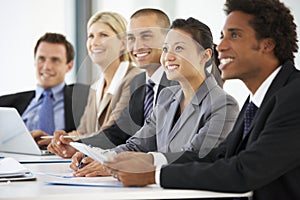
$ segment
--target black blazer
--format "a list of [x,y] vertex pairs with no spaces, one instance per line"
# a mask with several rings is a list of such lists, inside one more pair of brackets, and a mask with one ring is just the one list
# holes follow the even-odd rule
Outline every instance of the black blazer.
[[253,200],[262,200],[300,199],[300,192],[299,188],[300,180],[300,79],[300,72],[296,69],[291,61],[287,61],[273,81],[265,96],[261,106],[257,112],[248,135],[242,140],[243,128],[243,116],[247,101],[243,107],[239,115],[236,123],[232,131],[226,140],[203,159],[199,159],[196,153],[186,152],[176,161],[179,164],[172,164],[161,169],[160,181],[163,188],[177,188],[200,189],[227,192],[242,192],[253,191]]
[[[79,123],[81,115],[82,115],[87,101],[87,97],[89,92],[89,86],[80,84],[66,85],[64,88],[64,98],[65,120],[65,131],[69,132],[70,131],[75,130]],[[35,96],[35,90],[29,91],[12,94],[6,95],[0,97],[0,107],[12,107],[16,108],[20,115],[22,115],[31,101]]]
[[[100,147],[105,149],[114,147],[121,144],[125,143],[127,139],[137,132],[144,124],[144,111],[143,104],[145,96],[146,87],[146,74],[145,72],[138,75],[133,78],[130,84],[130,89],[131,95],[128,106],[122,111],[119,117],[112,126],[104,130],[98,134],[92,137],[88,138],[82,139],[82,142],[95,146]],[[171,81],[167,79],[165,73],[164,73],[161,79],[156,96],[156,101],[158,95],[163,88],[177,84],[179,83],[175,81]]]

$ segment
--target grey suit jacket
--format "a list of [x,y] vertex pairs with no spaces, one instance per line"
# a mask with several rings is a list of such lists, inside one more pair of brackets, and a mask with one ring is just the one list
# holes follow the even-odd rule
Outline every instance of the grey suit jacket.
[[139,151],[146,152],[151,151],[168,152],[195,151],[199,151],[201,157],[207,154],[213,148],[219,145],[220,142],[224,140],[227,135],[231,130],[233,126],[239,111],[238,105],[234,98],[229,95],[218,86],[213,76],[208,76],[204,83],[200,87],[197,91],[189,104],[176,122],[173,124],[174,117],[183,95],[180,86],[174,86],[163,89],[158,98],[156,106],[146,124],[133,136],[127,140],[126,144],[120,145],[113,149],[117,152],[126,151]]

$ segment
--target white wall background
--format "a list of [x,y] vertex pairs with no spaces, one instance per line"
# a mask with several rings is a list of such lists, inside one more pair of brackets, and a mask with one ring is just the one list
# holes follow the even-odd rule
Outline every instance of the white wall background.
[[[0,95],[31,89],[34,89],[36,81],[34,72],[33,61],[33,50],[36,40],[46,32],[59,32],[65,34],[70,41],[74,44],[74,35],[73,31],[74,21],[74,0],[0,0],[0,25],[1,29],[0,34],[0,54],[1,58],[0,71]],[[128,20],[132,13],[138,9],[147,7],[158,8],[166,12],[173,21],[176,18],[186,18],[191,16],[196,18],[209,25],[213,33],[215,43],[219,43],[220,32],[224,23],[225,15],[223,11],[223,6],[224,0],[213,0],[209,1],[199,0],[93,0],[93,12],[106,10],[118,12],[124,15]],[[246,97],[248,93],[243,83],[237,80],[226,81],[226,83],[224,87],[226,91],[234,96],[241,105]],[[296,0],[283,0],[291,9],[295,17],[296,25],[300,25],[300,3]],[[76,72],[74,71],[67,76],[67,83],[73,83]],[[296,56],[296,64],[300,69],[300,58],[299,53]],[[300,35],[300,29],[298,26],[298,35]]]
[[[73,0],[0,0],[0,25],[1,29],[0,34],[0,58],[1,62],[0,67],[0,95],[26,90],[34,89],[36,84],[34,62],[34,47],[38,39],[46,32],[58,32],[66,35],[68,40],[73,43],[73,19],[74,11],[72,8]],[[67,76],[67,80],[73,81],[75,72],[71,71]]]

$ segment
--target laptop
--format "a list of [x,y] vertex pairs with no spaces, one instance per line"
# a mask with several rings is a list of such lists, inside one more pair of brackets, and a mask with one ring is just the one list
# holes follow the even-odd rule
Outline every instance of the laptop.
[[43,150],[39,148],[39,147],[31,135],[30,131],[27,128],[21,117],[15,108],[5,107],[0,107],[0,152],[18,153],[36,155],[52,155],[48,150]]

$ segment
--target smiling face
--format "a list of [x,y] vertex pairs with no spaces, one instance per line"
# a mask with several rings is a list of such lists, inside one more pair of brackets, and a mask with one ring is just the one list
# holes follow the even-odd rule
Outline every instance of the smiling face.
[[120,52],[125,49],[124,43],[121,39],[117,37],[117,35],[111,27],[105,23],[98,21],[97,21],[90,26],[87,31],[88,37],[86,44],[89,55],[93,61],[95,63],[101,67],[105,68],[112,62],[120,57]]
[[163,52],[161,56],[161,62],[163,66],[167,76],[168,80],[175,80],[180,82],[187,81],[191,83],[199,81],[199,77],[202,77],[203,80],[205,75],[204,70],[204,66],[209,57],[205,56],[206,50],[195,41],[192,38],[189,34],[181,30],[177,29],[171,29],[168,33],[165,40],[163,47]]
[[45,42],[41,42],[39,45],[35,54],[35,58],[36,76],[38,81],[38,85],[46,89],[49,88],[53,87],[62,83],[64,80],[66,73],[71,70],[73,65],[73,61],[67,63],[66,51],[66,47],[62,44],[58,44]]
[[165,36],[162,30],[159,26],[159,22],[156,15],[151,15],[135,17],[131,19],[128,27],[127,40],[127,49],[131,58],[136,64],[138,67],[146,69],[150,66],[160,66],[161,47],[163,43]]
[[264,47],[263,45],[263,41],[258,41],[256,38],[254,29],[250,25],[249,23],[253,16],[248,14],[237,11],[229,13],[222,32],[221,42],[217,47],[219,54],[219,58],[221,63],[219,67],[222,71],[222,77],[225,79],[240,79],[246,83],[250,80],[257,80],[257,77],[261,77],[261,74],[263,69],[262,62],[264,54],[263,51]]

